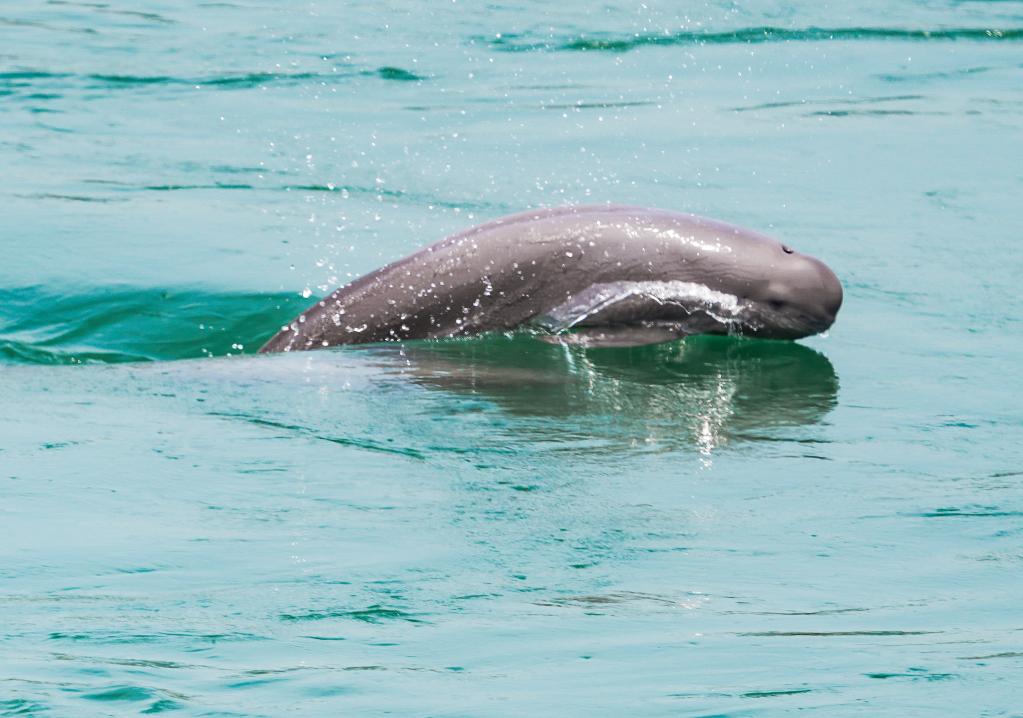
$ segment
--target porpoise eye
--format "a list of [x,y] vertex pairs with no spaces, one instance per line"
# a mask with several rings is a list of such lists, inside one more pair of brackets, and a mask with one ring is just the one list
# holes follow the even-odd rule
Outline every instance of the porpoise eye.
[[786,245],[782,245],[782,250],[787,254],[791,254],[795,251],[793,249]]
[[784,301],[776,299],[772,299],[767,301],[767,303],[772,309],[776,310],[780,310],[786,306],[786,304]]

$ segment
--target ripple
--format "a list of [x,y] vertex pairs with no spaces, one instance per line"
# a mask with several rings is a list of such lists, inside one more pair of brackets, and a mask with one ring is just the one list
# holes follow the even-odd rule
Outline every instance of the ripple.
[[0,362],[49,364],[114,363],[236,354],[249,347],[252,352],[283,323],[308,301],[292,293],[265,294],[216,292],[195,288],[160,289],[121,287],[99,287],[61,292],[34,286],[0,290]]
[[102,13],[144,20],[148,22],[165,25],[176,24],[177,21],[154,12],[148,12],[125,10],[120,10],[103,7],[97,7],[97,11]]
[[43,704],[25,699],[0,699],[0,716],[6,717],[27,716],[42,714],[45,712],[49,712],[47,707]]
[[952,70],[921,73],[888,73],[876,75],[878,79],[891,83],[912,82],[916,83],[923,82],[959,79],[978,75],[1001,69],[1015,69],[1021,67],[1018,65],[1008,67],[976,66]]
[[835,615],[850,613],[868,612],[872,609],[866,608],[835,608],[833,609],[824,609],[809,611],[728,611],[722,612],[728,614],[757,615],[800,616]]
[[588,102],[582,101],[578,101],[573,103],[555,104],[540,104],[541,109],[551,110],[566,109],[578,110],[593,109],[607,109],[652,106],[656,104],[654,101],[594,101]]
[[167,192],[197,190],[251,190],[256,188],[253,185],[244,183],[227,183],[218,182],[207,184],[169,184],[147,185],[138,188],[146,191]]
[[755,105],[734,107],[731,111],[740,112],[781,109],[793,107],[803,108],[821,105],[853,105],[874,104],[918,100],[925,99],[925,95],[912,94],[910,95],[878,96],[859,98],[840,98],[817,100],[811,100],[803,99],[795,101],[783,101],[757,104]]
[[1000,658],[1023,658],[1023,652],[1015,651],[1008,651],[999,653],[975,656],[968,656],[960,657],[961,660],[984,660]]
[[960,677],[956,674],[950,673],[932,673],[922,668],[911,668],[904,672],[876,672],[864,674],[868,678],[880,680],[897,679],[906,679],[914,681],[925,681],[930,682],[954,679]]
[[552,606],[601,606],[640,603],[647,603],[670,607],[691,608],[697,604],[691,602],[679,601],[666,596],[636,592],[623,591],[604,594],[585,595],[556,598],[537,602],[537,605]]
[[169,76],[148,76],[91,74],[83,77],[98,85],[110,88],[161,85],[182,85],[203,87],[240,88],[251,88],[273,83],[294,83],[312,80],[338,79],[336,75],[305,72],[297,73],[275,73],[254,72],[198,78],[184,78]]
[[917,116],[926,115],[939,116],[949,114],[944,112],[924,112],[905,110],[828,110],[826,111],[819,111],[805,114],[809,117],[836,117],[869,116],[885,117],[894,116]]
[[404,82],[417,82],[427,79],[410,71],[398,67],[388,66],[377,68],[376,73],[381,79]]
[[398,455],[421,460],[426,458],[422,452],[413,448],[392,446],[371,439],[363,438],[341,437],[323,434],[307,427],[280,422],[264,418],[232,413],[222,413],[214,412],[210,415],[234,419],[239,419],[254,425],[280,429],[299,434],[306,435],[312,438],[332,443],[381,453]]
[[0,72],[0,83],[8,84],[26,80],[45,79],[54,79],[72,77],[72,73],[58,73],[42,71],[10,71],[8,72]]
[[532,39],[529,35],[515,34],[503,34],[498,37],[475,37],[475,41],[484,42],[495,50],[508,52],[567,51],[624,52],[645,46],[661,46],[751,44],[789,42],[907,41],[912,42],[947,41],[998,42],[1018,42],[1023,40],[1023,28],[942,28],[924,29],[869,27],[849,27],[827,28],[820,27],[792,28],[761,26],[719,32],[683,31],[664,33],[640,33],[625,35],[606,33],[581,34],[575,37]]
[[341,609],[314,611],[309,611],[302,613],[285,613],[280,615],[281,620],[287,622],[294,622],[317,621],[335,619],[346,619],[375,624],[391,621],[402,621],[412,623],[426,623],[426,621],[415,617],[415,615],[399,609],[386,607],[378,604],[374,604],[364,609],[349,610]]
[[154,694],[153,690],[137,686],[126,685],[122,686],[116,686],[100,691],[83,695],[85,699],[100,701],[133,701],[146,700],[152,698]]
[[162,643],[172,639],[183,639],[208,643],[258,641],[265,640],[264,636],[244,632],[222,633],[165,632],[142,634],[132,634],[113,631],[105,631],[99,630],[86,633],[53,632],[47,635],[47,640],[103,644],[111,644]]
[[331,72],[271,72],[257,71],[217,74],[193,77],[158,74],[151,75],[139,74],[90,73],[80,74],[68,72],[33,69],[13,70],[0,73],[0,86],[6,89],[31,87],[37,83],[59,83],[62,87],[77,85],[90,90],[128,91],[167,87],[196,89],[241,90],[277,85],[310,85],[323,86],[347,82],[360,78],[374,78],[391,82],[425,82],[428,78],[405,69],[391,66],[359,69],[336,65]]
[[80,34],[96,35],[100,34],[96,29],[88,28],[62,27],[43,22],[33,21],[18,18],[0,17],[0,25],[6,25],[14,27],[28,27],[58,32],[68,32]]
[[895,630],[861,630],[857,631],[780,631],[746,632],[735,634],[746,637],[850,637],[863,636],[867,637],[906,636],[925,635],[941,633],[941,631],[917,631]]
[[184,708],[184,702],[185,696],[167,691],[135,685],[126,684],[113,686],[99,691],[83,694],[82,698],[93,701],[102,702],[125,702],[132,703],[144,701],[153,701],[148,707],[140,712],[144,714],[149,714]]
[[995,518],[1004,517],[1016,517],[1023,516],[1023,511],[1006,510],[1002,510],[997,507],[990,506],[970,506],[968,507],[944,507],[929,511],[916,514],[916,516],[927,518],[964,518],[987,517]]
[[[510,209],[507,204],[482,201],[478,199],[452,199],[415,191],[349,184],[321,183],[270,185],[259,185],[243,182],[175,182],[134,185],[119,181],[90,178],[82,182],[107,186],[113,191],[126,193],[139,192],[243,191],[276,192],[300,192],[337,194],[343,197],[356,196],[407,203],[422,207],[480,211],[499,213]],[[16,196],[34,199],[56,199],[64,201],[107,202],[127,201],[123,198],[100,197],[93,195],[77,195],[42,193]],[[286,174],[263,168],[233,168],[213,167],[209,171],[225,174]]]
[[804,694],[813,692],[813,689],[790,689],[786,690],[775,690],[753,691],[740,694],[742,698],[763,698],[778,697]]
[[75,195],[51,193],[41,193],[32,195],[17,195],[15,196],[31,199],[53,199],[72,202],[93,203],[104,203],[123,202],[128,200],[124,198],[104,197],[81,195]]
[[51,655],[55,660],[125,666],[130,667],[164,669],[192,669],[200,667],[196,665],[164,660],[139,659],[87,656],[80,656],[62,653],[55,653]]

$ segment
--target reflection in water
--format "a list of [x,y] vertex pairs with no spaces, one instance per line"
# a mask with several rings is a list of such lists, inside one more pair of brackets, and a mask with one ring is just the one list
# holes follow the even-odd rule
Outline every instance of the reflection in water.
[[839,381],[827,357],[798,343],[711,337],[691,337],[682,342],[631,348],[589,350],[541,342],[520,334],[438,342],[409,343],[402,348],[378,347],[371,350],[392,367],[399,357],[404,360],[397,371],[420,385],[488,400],[516,419],[515,431],[535,432],[539,438],[561,440],[605,439],[671,447],[694,446],[708,456],[716,447],[733,440],[769,439],[771,429],[811,425],[820,421],[835,405]]
[[[805,431],[821,422],[836,405],[839,383],[831,363],[821,354],[798,343],[708,336],[690,337],[681,342],[633,348],[593,349],[548,344],[524,333],[459,339],[348,347],[318,352],[209,361],[163,362],[130,366],[129,372],[156,394],[188,396],[208,412],[336,443],[423,458],[438,453],[503,454],[528,448],[597,456],[608,451],[695,450],[707,461],[718,447],[776,440],[817,441]],[[124,371],[110,368],[117,379]]]

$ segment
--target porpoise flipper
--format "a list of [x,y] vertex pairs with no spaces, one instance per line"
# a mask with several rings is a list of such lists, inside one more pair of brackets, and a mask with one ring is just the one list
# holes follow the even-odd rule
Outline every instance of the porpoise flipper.
[[597,327],[584,327],[571,332],[556,334],[538,334],[537,338],[544,342],[584,348],[627,348],[661,343],[677,340],[690,334],[677,324],[651,324],[649,325],[628,325]]

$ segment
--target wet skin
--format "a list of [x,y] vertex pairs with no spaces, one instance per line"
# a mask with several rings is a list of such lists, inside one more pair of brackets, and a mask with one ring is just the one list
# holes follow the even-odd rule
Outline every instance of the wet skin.
[[654,343],[696,333],[731,334],[790,340],[825,331],[834,321],[843,299],[840,281],[824,263],[764,235],[717,221],[668,211],[625,206],[596,206],[536,210],[506,217],[456,234],[362,277],[314,304],[267,342],[261,352],[305,350],[348,344],[464,336],[534,324],[553,334],[591,346],[625,346]]

